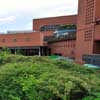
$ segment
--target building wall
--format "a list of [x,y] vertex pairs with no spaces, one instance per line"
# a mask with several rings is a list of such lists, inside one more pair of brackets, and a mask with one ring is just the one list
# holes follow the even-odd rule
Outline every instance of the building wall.
[[77,33],[76,48],[76,62],[81,63],[83,63],[82,58],[83,55],[87,54],[91,54],[93,53],[93,49],[94,35],[95,27],[93,22],[95,21],[95,9],[94,5],[95,6],[93,2],[91,2],[95,0],[79,0],[79,8],[77,20],[78,20],[77,23]]
[[53,31],[45,31],[40,33],[43,34],[44,38],[46,36],[52,36],[53,35]]
[[[95,16],[96,20],[100,20],[100,0],[95,0]],[[96,25],[95,28],[95,34],[94,37],[95,35],[94,39],[96,40],[100,40],[100,25]]]
[[40,28],[45,25],[55,25],[68,24],[77,24],[77,16],[75,15],[71,15],[73,16],[66,16],[54,17],[44,18],[38,19],[34,19],[33,22],[33,30],[38,31],[40,31]]
[[[44,37],[47,36],[51,36],[53,35],[53,31],[48,31],[40,32],[40,30],[39,30],[42,25],[48,25],[55,24],[53,25],[58,24],[56,25],[61,24],[76,24],[77,22],[77,18],[74,14],[74,16],[69,16],[53,17],[49,18],[35,19],[33,23],[34,25],[33,24],[35,31],[36,29],[36,32],[22,33],[19,32],[17,33],[1,34],[0,35],[0,47],[5,47],[3,46],[10,47],[25,47],[29,46],[27,47],[34,46],[48,46],[47,42],[43,41]],[[67,50],[63,50],[65,49],[63,48],[60,49],[63,51],[64,51],[68,50],[65,48]],[[59,41],[59,43],[63,43],[61,42]],[[66,56],[66,52],[64,55]],[[55,47],[54,48],[55,50]]]
[[73,40],[65,40],[67,41],[63,40],[65,41],[53,42],[55,43],[49,43],[48,47],[51,48],[51,54],[61,54],[61,55],[66,57],[70,57],[74,58],[75,56],[75,44],[76,46],[75,42],[77,41]]
[[[59,53],[63,56],[75,57],[76,58],[76,62],[81,63],[83,63],[82,59],[83,55],[87,55],[91,54],[96,53],[100,54],[100,25],[96,25],[96,20],[100,20],[100,0],[79,0],[79,4],[78,15],[67,16],[53,17],[46,18],[36,19],[33,20],[33,30],[37,32],[27,33],[9,34],[0,34],[0,47],[4,47],[5,46],[9,47],[32,46],[48,46],[50,49],[51,47],[51,52],[52,54]],[[77,25],[77,33],[76,40],[72,40],[60,41],[47,44],[47,43],[43,41],[44,37],[47,36],[51,36],[53,35],[53,31],[50,31],[40,32],[40,28],[45,25],[64,25],[66,24],[73,24]]]
[[34,32],[32,33],[23,33],[9,34],[0,34],[0,47],[5,47],[3,46],[10,47],[18,47],[22,46],[20,47],[29,46],[43,46],[43,35],[39,32]]

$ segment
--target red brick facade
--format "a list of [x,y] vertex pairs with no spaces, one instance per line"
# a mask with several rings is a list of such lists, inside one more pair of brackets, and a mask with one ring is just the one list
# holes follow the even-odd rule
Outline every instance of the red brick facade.
[[75,58],[75,50],[76,40],[66,40],[64,41],[60,41],[52,43],[49,44],[49,48],[51,48],[51,53],[54,54],[61,54],[61,55],[66,57]]
[[99,53],[100,55],[100,41],[99,43],[100,39],[100,25],[97,25],[100,20],[100,11],[99,13],[100,5],[99,7],[100,3],[100,0],[79,0],[79,7],[78,18],[77,23],[78,21],[77,25],[78,31],[77,29],[77,34],[76,49],[76,62],[82,63],[83,61],[82,62],[82,57],[85,55],[91,54],[95,54]]
[[[35,19],[33,22],[34,31],[37,31],[35,32],[24,32],[26,33],[22,32],[18,32],[14,33],[13,32],[10,34],[0,34],[0,47],[5,46],[13,46],[11,47],[15,46],[16,43],[16,46],[29,46],[27,45],[32,46],[36,46],[37,44],[37,46],[41,45],[39,46],[43,45],[42,42],[43,44],[43,40],[40,40],[44,37],[47,36],[51,36],[53,35],[53,31],[40,31],[40,27],[43,25],[51,25],[49,24],[56,25],[54,24],[58,25],[71,24],[76,24],[77,20],[77,18],[74,14],[74,16],[65,16],[55,17],[45,18],[39,19]],[[25,39],[26,39],[28,38],[31,40],[29,41],[25,41]],[[16,42],[12,41],[15,39]],[[4,39],[4,43],[3,41]]]
[[[45,53],[45,47],[49,48],[51,49],[51,54],[61,54],[62,56],[66,56],[70,57],[75,58],[76,62],[81,63],[83,63],[83,61],[82,59],[84,55],[95,54],[100,54],[100,10],[100,0],[79,0],[79,4],[78,15],[67,16],[53,17],[48,18],[34,19],[33,22],[33,30],[36,32],[28,33],[8,34],[4,35],[5,34],[0,34],[0,47],[5,47],[3,46],[12,47],[28,47],[32,46],[33,47],[37,46],[39,47],[43,47]],[[44,37],[47,36],[53,36],[54,31],[53,30],[51,31],[49,30],[48,32],[47,30],[43,31],[42,32],[41,27],[51,25],[65,25],[67,24],[72,24],[77,25],[77,29],[76,40],[72,39],[73,40],[68,40],[56,41],[48,44],[48,43],[44,41]],[[48,51],[47,51],[46,55],[47,55]]]
[[[75,24],[76,26],[77,22],[77,16],[75,15],[71,16],[67,16],[53,17],[48,18],[36,19],[33,20],[33,29],[36,31],[40,31],[40,28],[45,25],[62,25],[71,24]],[[66,41],[61,41],[48,44],[48,48],[52,49],[51,50],[51,54],[61,54],[62,56],[66,56],[70,57],[75,58],[75,47],[76,43],[75,45],[75,40],[67,40],[69,41],[64,40]],[[52,33],[54,32],[51,32],[51,35],[49,31],[47,31],[42,33],[46,34],[44,35],[47,36],[54,35]]]
[[52,36],[53,35],[53,31],[44,31],[46,32],[41,32],[41,33],[44,37],[47,36]]
[[51,54],[58,53],[59,53],[64,56],[75,57],[74,48],[75,50],[75,41],[73,40],[66,41],[65,39],[65,41],[61,41],[53,43],[48,45],[47,42],[43,41],[44,37],[47,36],[53,36],[53,32],[55,31],[40,31],[41,26],[46,25],[59,25],[72,24],[76,24],[77,22],[77,16],[75,15],[71,16],[67,16],[53,17],[47,18],[37,19],[33,20],[33,28],[35,32],[27,32],[25,33],[21,32],[23,33],[19,32],[6,34],[1,34],[0,37],[0,47],[5,47],[3,46],[10,47],[16,47],[14,48],[19,47],[45,47],[45,46],[51,49]]
[[40,31],[40,28],[45,25],[59,25],[72,24],[77,24],[77,16],[75,15],[71,15],[73,16],[67,16],[53,17],[48,18],[34,19],[33,22],[33,30],[38,31]]
[[19,47],[34,46],[43,46],[43,35],[39,32],[33,32],[31,33],[23,33],[9,34],[0,34],[0,47],[5,47],[3,46],[10,47]]

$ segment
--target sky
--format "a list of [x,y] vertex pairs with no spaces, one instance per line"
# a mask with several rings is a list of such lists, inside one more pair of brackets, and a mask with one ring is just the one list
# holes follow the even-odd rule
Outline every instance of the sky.
[[32,19],[47,17],[62,16],[66,15],[70,15],[77,14],[78,4],[78,0],[0,0],[0,33],[4,33],[8,31],[15,31],[28,30],[32,30]]

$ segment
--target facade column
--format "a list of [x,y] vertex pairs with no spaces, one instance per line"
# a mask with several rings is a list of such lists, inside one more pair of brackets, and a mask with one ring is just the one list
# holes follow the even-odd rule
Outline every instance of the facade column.
[[39,56],[41,56],[41,47],[39,47]]
[[16,47],[15,49],[15,56],[16,54]]

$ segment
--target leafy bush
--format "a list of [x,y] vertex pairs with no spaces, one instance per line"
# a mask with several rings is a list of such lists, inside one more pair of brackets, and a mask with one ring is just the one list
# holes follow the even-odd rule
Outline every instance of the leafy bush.
[[5,47],[4,46],[0,52],[0,64],[5,62],[3,61],[6,59],[9,54],[11,54],[11,51],[7,48]]
[[15,55],[17,56],[8,55],[4,60],[5,63],[2,64],[0,68],[0,100],[83,100],[88,100],[87,98],[91,97],[92,98],[98,98],[100,97],[93,93],[99,93],[100,91],[100,79],[98,73],[96,73],[96,71],[85,68],[82,66],[81,66],[63,61],[55,61],[51,60],[47,57],[27,57],[21,56]]

